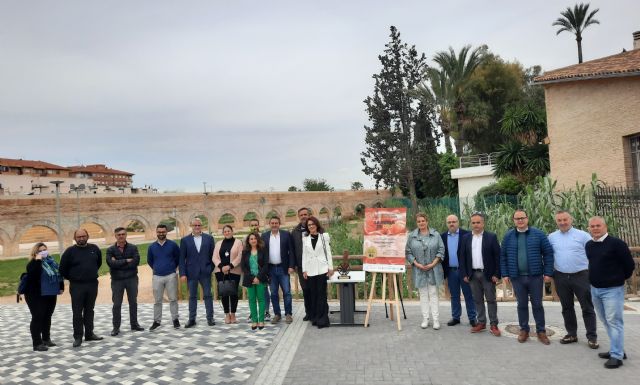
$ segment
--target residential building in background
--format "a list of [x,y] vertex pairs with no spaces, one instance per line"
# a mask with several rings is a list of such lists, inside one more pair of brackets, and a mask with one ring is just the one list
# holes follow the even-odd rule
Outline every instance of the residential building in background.
[[608,185],[640,188],[640,31],[633,33],[635,49],[614,55],[551,71],[534,79],[535,83],[543,85],[545,89],[551,173],[551,177],[557,179],[559,188],[574,188],[576,183],[590,183],[593,173]]

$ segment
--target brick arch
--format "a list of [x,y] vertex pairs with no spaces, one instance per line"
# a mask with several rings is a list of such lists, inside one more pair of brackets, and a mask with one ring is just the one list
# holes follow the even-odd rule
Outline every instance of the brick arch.
[[264,226],[265,222],[260,210],[254,207],[250,207],[246,209],[242,209],[243,213],[239,219],[240,221],[244,222],[244,218],[248,213],[253,212],[255,213],[257,218],[260,222],[261,229]]
[[[84,217],[81,226],[86,223],[90,223],[98,225],[102,230],[105,235],[105,242],[109,242],[116,239],[113,234],[115,227],[101,218],[97,216],[92,216]],[[76,229],[72,229],[67,235],[69,238],[73,238],[73,233]]]
[[280,208],[272,207],[265,213],[265,222],[266,220],[266,215],[270,213],[272,211],[274,211],[278,217],[280,217],[282,223],[284,220],[284,216]]
[[4,255],[8,254],[8,250],[13,246],[12,240],[8,233],[2,229],[0,227],[0,243],[2,246],[2,252],[0,252],[0,257],[4,256]]
[[26,225],[16,232],[13,239],[13,243],[19,244],[22,237],[29,229],[40,226],[45,227],[51,229],[55,233],[57,237],[64,236],[64,231],[60,232],[63,234],[58,233],[57,226],[54,221],[44,220],[37,220]]
[[130,221],[138,221],[142,224],[144,229],[145,239],[154,239],[155,237],[154,230],[155,226],[152,226],[147,218],[141,215],[137,214],[127,214],[121,218],[118,222],[120,226],[126,227]]

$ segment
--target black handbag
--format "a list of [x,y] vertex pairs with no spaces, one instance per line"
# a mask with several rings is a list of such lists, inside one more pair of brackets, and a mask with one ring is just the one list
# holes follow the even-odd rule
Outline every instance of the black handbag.
[[236,282],[228,277],[228,274],[224,274],[223,280],[218,282],[218,295],[222,297],[229,296],[237,296],[237,289]]

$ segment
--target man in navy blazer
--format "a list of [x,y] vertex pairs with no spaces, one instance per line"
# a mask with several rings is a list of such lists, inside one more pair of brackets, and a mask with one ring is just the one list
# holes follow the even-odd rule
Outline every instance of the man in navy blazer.
[[452,319],[448,321],[447,326],[454,326],[460,323],[461,313],[462,311],[460,297],[462,290],[465,300],[465,305],[469,321],[472,327],[476,325],[476,311],[471,289],[468,283],[463,281],[459,271],[460,267],[459,261],[460,255],[460,240],[469,231],[459,228],[459,218],[455,215],[449,215],[446,219],[447,231],[441,234],[442,239],[445,246],[445,255],[442,263],[444,272],[444,277],[446,278],[451,297]]
[[180,244],[179,274],[182,281],[187,281],[189,293],[189,318],[185,328],[190,328],[196,325],[197,303],[197,299],[198,283],[202,287],[208,325],[211,326],[215,325],[213,310],[213,306],[211,286],[211,282],[213,267],[212,259],[215,241],[213,237],[207,234],[202,232],[202,223],[200,219],[196,218],[191,222],[192,234],[182,238]]
[[289,273],[294,272],[296,264],[295,256],[293,250],[293,242],[290,233],[284,230],[280,230],[280,219],[277,215],[270,218],[269,223],[271,230],[263,233],[262,237],[269,256],[269,271],[271,298],[274,315],[271,323],[278,323],[281,319],[281,309],[279,303],[279,288],[282,288],[285,311],[285,319],[287,323],[292,323],[292,299]]
[[485,217],[483,213],[473,213],[471,217],[471,224],[472,232],[465,235],[461,241],[460,268],[463,281],[470,284],[478,316],[476,326],[472,327],[471,332],[476,333],[486,329],[485,297],[490,321],[490,332],[495,336],[501,336],[498,327],[496,292],[496,284],[500,278],[500,247],[496,234],[484,231]]

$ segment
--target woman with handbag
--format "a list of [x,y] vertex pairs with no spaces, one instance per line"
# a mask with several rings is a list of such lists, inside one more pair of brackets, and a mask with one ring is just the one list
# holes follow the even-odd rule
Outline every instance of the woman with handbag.
[[34,351],[47,351],[49,347],[57,346],[50,338],[50,332],[52,315],[56,307],[57,295],[62,294],[64,287],[63,279],[59,272],[58,264],[55,261],[48,253],[47,247],[44,243],[40,242],[35,244],[31,251],[28,263],[26,267],[27,275],[27,283],[25,293],[25,299],[32,316],[30,328]]
[[329,235],[325,232],[318,219],[314,216],[310,216],[307,221],[308,235],[303,237],[303,247],[302,264],[303,276],[307,283],[309,288],[310,298],[310,304],[307,315],[314,326],[321,328],[328,327],[330,324],[328,316],[329,310],[327,299],[327,280],[333,273],[332,255],[330,247],[330,240]]
[[237,323],[236,314],[238,299],[238,286],[241,278],[242,270],[240,265],[242,256],[242,241],[233,237],[233,228],[229,225],[225,225],[223,229],[224,240],[215,244],[212,261],[215,267],[214,271],[218,286],[218,297],[221,299],[224,310],[226,324]]
[[257,328],[261,330],[264,328],[265,308],[265,300],[264,296],[265,286],[268,281],[268,270],[269,272],[268,258],[263,241],[259,233],[253,232],[247,236],[245,243],[245,249],[243,250],[241,264],[243,275],[243,286],[247,288],[250,312],[252,324],[250,329],[254,330]]

